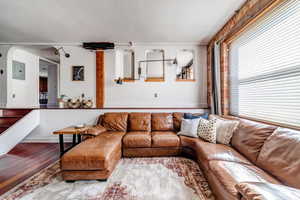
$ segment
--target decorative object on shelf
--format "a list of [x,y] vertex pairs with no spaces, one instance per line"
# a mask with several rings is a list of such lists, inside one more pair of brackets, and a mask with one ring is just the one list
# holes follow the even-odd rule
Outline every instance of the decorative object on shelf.
[[68,108],[74,108],[72,109],[79,108],[81,107],[81,103],[80,99],[72,98],[74,99],[69,99],[67,102]]
[[87,99],[87,101],[85,98],[83,101],[82,99],[81,106],[83,108],[92,108],[93,106],[93,101],[91,99]]
[[84,81],[84,66],[73,66],[72,69],[72,81]]
[[85,95],[83,94],[82,93],[81,97],[77,98],[72,98],[68,99],[67,103],[67,107],[70,108],[76,109],[77,108],[92,108],[93,106],[93,102],[91,98],[85,98]]
[[117,84],[122,85],[123,84],[123,80],[120,76],[119,78],[114,80],[116,83]]
[[61,95],[59,95],[61,96],[57,99],[59,108],[65,108],[65,103],[66,105],[65,99],[67,96],[63,94]]
[[70,57],[70,54],[65,51],[63,47],[59,47],[61,48],[56,49],[54,53],[56,54],[54,55],[59,55],[60,53],[60,51],[62,51],[67,59],[68,58]]

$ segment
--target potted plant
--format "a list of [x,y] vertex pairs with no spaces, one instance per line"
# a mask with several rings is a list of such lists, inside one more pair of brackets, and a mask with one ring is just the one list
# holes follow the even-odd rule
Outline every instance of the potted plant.
[[66,95],[62,94],[63,95],[59,95],[61,96],[57,99],[58,101],[59,108],[64,108],[65,106],[65,102],[64,98],[67,97]]

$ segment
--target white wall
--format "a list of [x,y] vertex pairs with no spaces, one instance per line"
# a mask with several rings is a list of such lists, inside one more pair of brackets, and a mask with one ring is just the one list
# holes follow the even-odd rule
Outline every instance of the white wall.
[[48,66],[48,82],[47,80],[48,88],[48,105],[57,105],[58,87],[58,65],[55,65],[53,64]]
[[[195,64],[195,74],[196,82],[176,82],[176,70],[174,66],[166,65],[166,73],[165,82],[149,83],[151,82],[138,81],[131,83],[125,83],[122,85],[118,85],[113,81],[115,78],[115,51],[111,50],[105,52],[105,107],[191,107],[207,107],[207,83],[206,60],[206,46],[190,45],[154,44],[156,45],[138,45],[134,48],[136,61],[135,65],[137,70],[139,60],[145,60],[145,50],[152,49],[165,49],[165,59],[169,58],[174,59],[177,52],[182,49],[194,49],[196,57]],[[91,97],[95,101],[95,67],[96,63],[95,53],[79,47],[64,46],[65,51],[71,54],[71,58],[67,58],[62,54],[60,58],[61,60],[60,79],[60,93],[68,96],[69,97],[79,97],[83,92],[87,97]],[[71,71],[73,65],[81,65],[85,66],[85,81],[81,82],[71,81]],[[154,93],[158,93],[158,98],[154,98]]]
[[[16,47],[12,47],[8,52],[7,61],[7,107],[18,107],[22,108],[31,107],[39,107],[39,57],[24,50],[20,49]],[[25,80],[20,80],[12,79],[12,61],[14,60],[25,63]]]
[[[108,109],[52,109],[39,109],[40,115],[40,123],[38,127],[31,132],[31,134],[26,137],[23,142],[58,142],[58,136],[51,134],[56,130],[58,130],[66,127],[84,123],[88,124],[92,124],[96,123],[97,117],[101,114],[105,112],[183,112],[202,113],[208,111],[203,109],[169,109],[171,110],[166,109],[160,110],[162,109],[153,109],[149,110],[145,109],[123,109],[121,110],[115,109],[112,110]],[[65,136],[65,141],[71,142],[71,136]]]
[[[64,49],[67,53],[70,53],[71,57],[67,59],[62,53],[60,56],[60,94],[64,94],[71,98],[76,97],[80,97],[83,92],[86,97],[91,97],[95,103],[95,95],[96,91],[95,87],[96,83],[96,74],[95,76],[96,68],[96,57],[95,53],[84,49],[81,47],[69,46],[65,46]],[[85,81],[72,81],[72,66],[85,66]]]
[[[121,85],[117,85],[114,81],[116,72],[115,61],[115,51],[105,51],[105,107],[179,107],[183,108],[196,107],[207,107],[207,89],[206,54],[206,46],[188,45],[183,45],[179,46],[173,45],[157,45],[153,46],[147,45],[143,45],[134,47],[136,61],[135,66],[137,72],[138,60],[145,60],[145,51],[153,49],[163,49],[165,52],[165,59],[174,59],[178,51],[184,49],[190,49],[195,51],[195,60],[194,65],[196,82],[176,82],[176,67],[166,63],[165,68],[165,82],[144,82],[143,80],[132,82],[126,82]],[[153,97],[155,93],[159,94],[157,98]]]
[[7,102],[7,72],[6,74],[7,68],[6,70],[7,62],[7,55],[11,46],[9,45],[1,45],[0,48],[0,52],[2,55],[2,57],[0,57],[0,70],[2,70],[5,72],[1,75],[0,73],[0,107],[5,107]]

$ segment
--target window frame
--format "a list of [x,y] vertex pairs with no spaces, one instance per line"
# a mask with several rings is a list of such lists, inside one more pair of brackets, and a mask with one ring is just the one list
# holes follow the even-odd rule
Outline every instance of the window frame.
[[221,91],[222,111],[222,115],[226,116],[230,116],[254,121],[264,123],[270,125],[279,126],[285,128],[289,128],[297,130],[300,130],[300,127],[277,122],[260,119],[250,117],[241,115],[236,115],[231,113],[229,105],[230,97],[230,84],[229,71],[230,45],[237,39],[246,31],[247,31],[249,27],[258,21],[266,15],[274,10],[278,6],[285,2],[285,0],[276,0],[261,10],[256,16],[249,20],[241,27],[237,30],[232,32],[225,36],[221,42],[220,54],[221,70],[221,84]]

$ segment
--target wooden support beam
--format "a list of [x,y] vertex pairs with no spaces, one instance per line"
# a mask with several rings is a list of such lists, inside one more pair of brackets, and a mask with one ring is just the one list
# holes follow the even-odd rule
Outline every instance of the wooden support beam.
[[96,107],[99,108],[104,108],[105,90],[105,78],[104,61],[104,52],[102,51],[96,51]]

